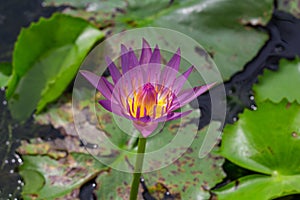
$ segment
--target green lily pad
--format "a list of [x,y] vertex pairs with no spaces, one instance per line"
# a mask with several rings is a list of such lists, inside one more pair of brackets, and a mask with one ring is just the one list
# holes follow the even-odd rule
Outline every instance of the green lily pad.
[[[172,164],[162,169],[148,173],[144,174],[147,185],[155,187],[153,186],[160,184],[167,188],[171,194],[179,199],[199,199],[201,196],[201,199],[209,199],[210,194],[207,192],[225,177],[225,175],[221,167],[224,161],[224,159],[216,153],[218,149],[216,146],[208,155],[203,158],[199,159],[199,150],[204,140],[206,131],[208,131],[207,126],[203,129],[197,132],[197,136],[194,140],[192,144],[182,156]],[[220,125],[218,122],[212,122],[210,125],[215,132],[220,132],[216,129],[218,129]],[[166,137],[161,136],[155,140],[157,142],[148,144],[156,145],[159,139],[167,141]],[[152,191],[158,197],[163,197],[163,193],[160,191]],[[188,131],[191,128],[186,127]],[[168,133],[163,133],[166,135]]]
[[169,28],[186,34],[194,39],[198,42],[213,56],[214,60],[218,67],[223,78],[226,80],[230,78],[232,74],[243,69],[244,65],[255,56],[257,52],[265,42],[268,37],[267,34],[259,32],[251,28],[244,26],[247,24],[258,25],[264,25],[270,19],[273,8],[273,0],[268,0],[258,1],[254,2],[250,0],[244,1],[235,1],[231,0],[219,1],[201,1],[197,0],[181,1],[175,1],[171,4],[167,1],[156,1],[130,1],[125,15],[117,15],[115,29],[125,29],[148,26],[155,26]]
[[300,85],[300,62],[299,57],[293,61],[285,60],[281,60],[278,71],[265,70],[263,75],[259,77],[259,81],[258,84],[254,85],[254,89],[255,93],[256,101],[260,101],[271,100],[272,102],[279,103],[281,100],[286,99],[290,102],[296,101],[300,104],[300,95],[298,86]]
[[[98,199],[105,199],[124,200],[128,200],[129,198],[132,179],[132,174],[124,172],[111,169],[107,172],[100,175],[96,180],[98,187],[95,193]],[[141,195],[139,193],[138,199],[142,199]]]
[[287,196],[285,195],[295,194],[299,193],[300,189],[299,183],[300,179],[300,175],[290,176],[276,176],[254,175],[251,175],[244,177],[233,182],[220,189],[216,190],[215,192],[218,196],[218,200],[244,199],[252,199],[255,195],[255,199],[258,200],[274,199],[280,197]]
[[81,63],[86,55],[95,43],[104,37],[103,33],[87,22],[81,19],[61,14],[55,14],[49,19],[42,19],[38,22],[33,24],[28,28],[22,30],[16,43],[13,55],[13,69],[12,76],[8,84],[7,97],[10,99],[9,104],[13,115],[16,119],[23,120],[30,116],[36,108],[38,113],[44,108],[46,104],[54,100],[59,97],[74,77]]
[[[241,178],[238,186],[234,186],[234,183],[217,190],[218,198],[223,199],[251,199],[254,195],[259,199],[268,199],[289,194],[300,193],[299,187],[293,184],[300,181],[300,162],[299,158],[300,146],[300,106],[296,103],[290,103],[285,100],[277,104],[267,101],[259,103],[257,111],[246,110],[240,117],[237,123],[225,127],[222,140],[221,150],[221,154],[230,161],[240,166],[253,171],[266,174],[266,175],[248,176]],[[243,192],[247,189],[247,193]]]
[[[109,34],[115,33],[134,28],[146,27],[150,26],[168,28],[185,34],[191,37],[201,44],[212,56],[220,71],[223,78],[227,80],[236,72],[242,70],[245,64],[255,56],[257,52],[264,44],[268,38],[268,35],[246,26],[247,24],[256,25],[265,25],[271,17],[273,9],[273,0],[252,1],[250,0],[241,1],[231,0],[218,1],[194,0],[177,0],[173,1],[167,0],[149,0],[143,1],[131,0],[124,4],[117,1],[116,5],[105,1],[100,3],[108,8],[104,8],[92,0],[88,0],[79,2],[68,3],[78,8],[74,10],[68,8],[63,12],[80,17],[81,17],[94,23]],[[54,2],[61,5],[62,2],[67,3],[65,0],[47,0],[46,2]],[[111,10],[110,14],[104,14],[107,10]],[[195,48],[200,55],[202,52]],[[88,8],[93,6],[93,10]]]
[[70,153],[67,157],[56,160],[52,159],[47,156],[38,156],[24,155],[23,158],[24,163],[19,167],[19,171],[23,178],[25,183],[22,193],[24,199],[30,199],[34,198],[41,199],[56,199],[60,197],[64,196],[70,193],[75,189],[80,187],[81,185],[90,180],[106,169],[106,167],[100,163],[91,156],[87,154],[77,153]]
[[[198,132],[197,136],[185,153],[172,164],[162,169],[151,172],[144,173],[143,176],[149,188],[150,193],[160,200],[165,191],[162,189],[166,188],[178,199],[192,199],[201,198],[208,199],[210,195],[208,191],[211,188],[217,183],[221,181],[225,176],[221,166],[224,161],[225,160],[214,152],[218,149],[215,148],[213,153],[208,154],[204,159],[199,159],[199,150],[204,139],[207,128],[205,128]],[[100,199],[128,199],[132,178],[132,174],[111,169],[109,172],[100,175],[96,180],[100,188],[95,192]],[[178,120],[167,123],[160,133],[148,139],[146,148],[146,152],[150,152],[155,149],[158,150],[170,142],[171,138],[176,134],[176,128],[178,125]],[[189,131],[198,126],[190,124],[185,127],[185,131]],[[219,123],[213,122],[214,131],[219,127]],[[153,163],[153,169],[155,169],[155,163]]]
[[10,75],[11,75],[12,67],[11,63],[0,63],[0,87],[4,87],[7,86]]

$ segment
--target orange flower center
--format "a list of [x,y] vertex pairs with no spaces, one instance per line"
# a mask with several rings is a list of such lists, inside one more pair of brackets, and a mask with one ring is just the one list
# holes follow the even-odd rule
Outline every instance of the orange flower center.
[[127,105],[129,114],[133,117],[138,119],[142,117],[148,116],[152,118],[153,119],[158,118],[164,115],[170,107],[172,103],[173,95],[173,93],[168,89],[161,86],[155,86],[155,87],[150,83],[146,83],[143,87],[138,89],[131,94],[127,99]]

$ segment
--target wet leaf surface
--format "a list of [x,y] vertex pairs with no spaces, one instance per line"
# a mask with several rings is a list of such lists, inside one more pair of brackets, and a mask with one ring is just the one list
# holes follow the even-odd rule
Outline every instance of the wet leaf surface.
[[[234,186],[234,183],[219,190],[219,199],[241,199],[250,198],[254,193],[258,193],[257,199],[267,199],[299,192],[299,187],[294,184],[299,181],[300,165],[299,161],[300,143],[299,137],[300,107],[298,103],[290,103],[284,100],[277,104],[267,101],[258,104],[258,109],[256,112],[247,110],[241,115],[239,121],[232,125],[227,125],[224,130],[221,148],[221,154],[226,158],[232,162],[247,169],[268,175],[262,175],[248,176],[241,178],[241,187]],[[242,192],[247,188],[247,193]]]
[[218,200],[244,199],[252,199],[255,193],[255,199],[259,200],[274,199],[278,197],[282,197],[291,194],[295,194],[299,193],[300,189],[299,184],[300,179],[300,175],[288,176],[281,176],[275,177],[277,176],[254,175],[250,175],[241,178],[235,181],[216,191],[218,196]]
[[281,60],[278,71],[265,70],[263,75],[259,77],[259,81],[257,85],[254,86],[256,101],[262,101],[269,100],[275,103],[278,103],[284,99],[286,99],[290,102],[296,101],[300,104],[300,95],[298,87],[300,84],[300,62],[298,58],[293,61]]

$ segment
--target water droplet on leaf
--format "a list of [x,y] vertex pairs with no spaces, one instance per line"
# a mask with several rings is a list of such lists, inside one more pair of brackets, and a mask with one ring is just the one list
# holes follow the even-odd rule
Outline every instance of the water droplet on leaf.
[[251,107],[251,109],[255,111],[256,109],[257,111],[257,107],[254,105],[249,106]]

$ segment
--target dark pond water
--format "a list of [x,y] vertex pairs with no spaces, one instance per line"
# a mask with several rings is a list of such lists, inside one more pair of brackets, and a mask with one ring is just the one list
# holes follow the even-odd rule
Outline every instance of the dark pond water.
[[[16,171],[17,166],[21,164],[22,160],[19,155],[15,153],[15,149],[19,146],[20,140],[29,139],[35,137],[41,137],[45,139],[49,139],[57,137],[60,137],[60,133],[50,126],[43,126],[35,125],[30,118],[25,124],[19,124],[12,119],[7,106],[7,102],[5,98],[5,92],[4,88],[1,88],[0,95],[0,199],[20,199],[20,194],[22,187],[24,184],[21,178]],[[42,1],[38,0],[8,0],[10,1],[0,0],[0,62],[11,62],[14,44],[22,27],[27,27],[31,22],[36,21],[42,16],[47,17],[51,16],[52,13],[61,9],[51,7],[45,8],[41,6]]]

